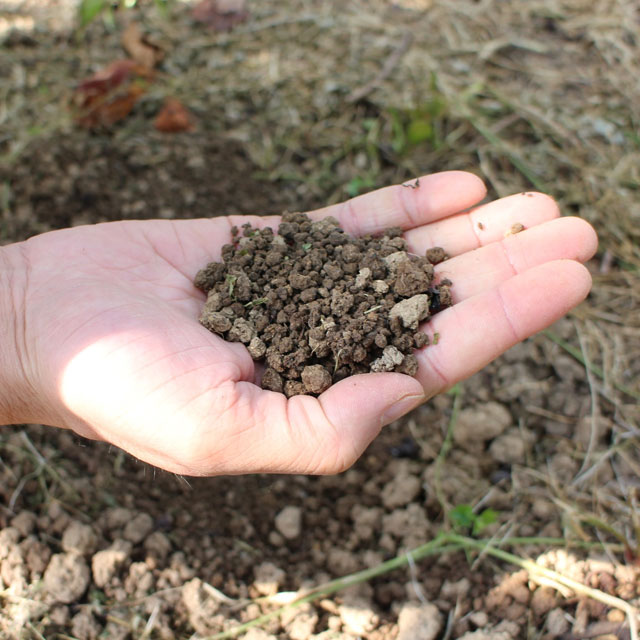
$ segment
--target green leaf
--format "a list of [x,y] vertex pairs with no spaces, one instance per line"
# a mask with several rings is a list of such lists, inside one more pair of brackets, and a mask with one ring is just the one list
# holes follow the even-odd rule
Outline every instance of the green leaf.
[[471,506],[467,504],[460,504],[449,512],[449,518],[455,529],[462,530],[466,530],[472,527],[474,524],[476,517]]
[[477,515],[475,515],[475,519],[472,530],[472,535],[475,536],[479,535],[486,527],[496,522],[497,518],[497,513],[493,509],[487,508]]
[[416,145],[431,139],[433,135],[433,128],[431,123],[425,119],[421,118],[419,119],[414,119],[408,124],[406,137],[409,144]]
[[84,27],[93,21],[93,19],[101,13],[106,6],[106,0],[83,0],[79,6],[79,14],[81,26]]

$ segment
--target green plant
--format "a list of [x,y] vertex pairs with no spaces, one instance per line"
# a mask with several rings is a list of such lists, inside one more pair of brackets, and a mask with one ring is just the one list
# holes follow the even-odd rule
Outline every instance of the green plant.
[[[135,7],[140,2],[137,0],[123,0],[114,3],[107,0],[82,0],[78,7],[78,19],[80,28],[84,29],[95,19],[102,14],[107,22],[111,24],[114,22],[113,17],[113,10],[128,9]],[[168,0],[154,0],[154,5],[162,15],[166,15],[168,8]]]
[[430,85],[430,97],[415,109],[403,109],[393,108],[389,110],[392,134],[392,141],[391,146],[396,153],[402,154],[421,144],[428,144],[434,149],[438,149],[442,145],[443,133],[442,135],[443,121],[449,109],[445,96],[438,90],[436,77],[432,74]]
[[474,512],[472,506],[467,504],[461,504],[449,511],[448,516],[454,530],[459,533],[470,533],[473,537],[477,537],[488,526],[496,522],[497,518],[497,514],[493,509],[488,508],[478,513]]

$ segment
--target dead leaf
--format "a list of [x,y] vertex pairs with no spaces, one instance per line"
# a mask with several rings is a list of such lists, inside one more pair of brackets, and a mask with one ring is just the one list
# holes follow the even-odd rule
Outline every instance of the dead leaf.
[[72,108],[75,113],[74,118],[76,123],[82,127],[91,128],[111,125],[127,116],[141,96],[146,92],[147,88],[153,77],[152,70],[130,59],[124,59],[112,63],[89,78],[81,82],[76,89],[72,98]]
[[191,114],[185,106],[176,98],[169,97],[165,101],[164,105],[154,120],[154,127],[159,131],[169,133],[192,131],[194,127]]
[[202,0],[192,9],[192,15],[195,20],[203,23],[216,31],[230,31],[234,26],[247,20],[249,16],[249,12],[246,8],[246,0]]
[[165,55],[161,48],[151,42],[141,31],[136,22],[130,22],[125,29],[121,38],[121,44],[125,50],[135,62],[150,69],[154,67]]

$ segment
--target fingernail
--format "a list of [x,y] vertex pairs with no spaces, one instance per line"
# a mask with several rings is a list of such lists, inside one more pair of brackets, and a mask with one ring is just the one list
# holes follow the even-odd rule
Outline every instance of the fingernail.
[[382,417],[382,426],[386,425],[396,420],[424,402],[426,398],[421,394],[406,395],[400,399],[383,412]]

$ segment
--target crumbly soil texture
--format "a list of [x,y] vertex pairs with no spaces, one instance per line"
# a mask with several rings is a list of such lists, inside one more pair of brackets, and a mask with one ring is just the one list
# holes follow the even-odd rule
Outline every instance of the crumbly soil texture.
[[423,257],[410,254],[400,228],[388,229],[379,236],[351,237],[332,216],[314,222],[304,213],[285,213],[276,234],[271,227],[256,229],[248,223],[232,230],[233,241],[222,248],[222,262],[212,262],[197,274],[194,284],[208,295],[199,321],[207,328],[228,340],[245,344],[254,360],[264,360],[266,365],[262,378],[262,388],[284,393],[288,397],[301,394],[318,394],[345,377],[360,373],[394,371],[415,376],[419,364],[413,350],[425,347],[429,337],[419,330],[419,323],[451,303],[450,281],[435,284],[433,264],[442,261],[446,255],[441,248],[430,249]]

